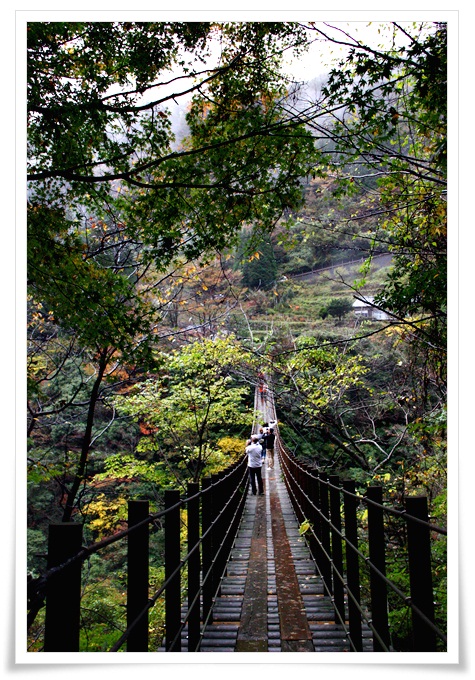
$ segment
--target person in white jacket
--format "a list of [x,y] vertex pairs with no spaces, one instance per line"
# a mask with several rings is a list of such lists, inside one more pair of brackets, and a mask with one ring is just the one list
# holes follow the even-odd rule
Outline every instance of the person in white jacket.
[[253,495],[256,495],[257,491],[256,486],[256,478],[257,480],[257,486],[259,491],[259,495],[264,495],[264,491],[263,484],[261,466],[262,468],[262,448],[258,442],[258,436],[254,435],[251,438],[251,443],[246,448],[246,453],[248,456],[248,465],[251,487]]

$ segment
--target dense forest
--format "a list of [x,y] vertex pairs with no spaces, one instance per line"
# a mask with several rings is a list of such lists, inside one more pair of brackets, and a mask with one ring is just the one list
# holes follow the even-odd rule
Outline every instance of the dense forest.
[[[446,24],[382,24],[373,44],[336,26],[314,23],[65,23],[33,22],[28,25],[28,140],[27,459],[28,579],[33,583],[45,571],[48,524],[73,520],[82,523],[89,543],[125,527],[128,499],[148,499],[155,510],[163,507],[163,491],[196,482],[242,456],[253,419],[253,395],[257,372],[264,371],[272,384],[282,438],[298,457],[328,473],[345,475],[363,486],[377,480],[396,506],[408,495],[427,494],[431,518],[444,525],[447,511],[447,385]],[[116,548],[89,560],[83,593],[82,650],[106,650],[124,627],[123,552]],[[287,75],[284,61],[291,52],[297,59],[323,41],[346,48],[319,83],[298,83]],[[44,604],[41,597],[30,601],[29,651],[42,651]],[[163,581],[163,540],[158,526],[153,546],[152,582]],[[445,541],[437,546],[439,606],[445,608]],[[163,631],[163,611],[158,606],[151,617],[152,642],[158,644]],[[177,135],[172,114],[179,102],[186,122]],[[366,316],[355,315],[356,300],[366,302]]]

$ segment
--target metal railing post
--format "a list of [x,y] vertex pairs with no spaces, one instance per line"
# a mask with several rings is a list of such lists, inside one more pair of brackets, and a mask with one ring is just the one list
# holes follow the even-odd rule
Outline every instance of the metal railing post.
[[340,490],[333,487],[339,487],[339,477],[335,475],[329,476],[330,488],[330,513],[332,526],[331,531],[332,558],[333,590],[335,612],[335,622],[340,620],[345,621],[344,588],[342,579],[343,575],[343,556],[342,552],[341,527]]
[[181,652],[181,636],[179,632],[181,621],[181,571],[172,576],[178,568],[180,563],[180,506],[170,510],[180,502],[180,494],[178,490],[166,490],[165,495],[165,508],[168,512],[165,516],[165,580],[171,579],[165,591],[165,615],[166,637],[166,651]]
[[[430,622],[435,623],[431,561],[430,531],[429,527],[420,524],[407,518],[408,554],[411,597],[412,602],[427,618]],[[413,642],[415,652],[427,652],[436,651],[436,636],[432,628],[420,617],[416,611],[412,610]],[[406,502],[406,509],[407,513],[425,522],[429,522],[427,501],[427,497],[407,497]]]
[[300,464],[296,463],[295,466],[296,488],[295,490],[296,500],[295,512],[298,519],[301,524],[306,518],[305,503],[304,491],[305,489],[305,483],[304,479],[305,475],[305,472]]
[[309,537],[309,546],[318,571],[322,572],[324,558],[322,553],[321,544],[320,518],[319,513],[320,508],[319,497],[319,481],[314,470],[310,476],[309,483],[309,494],[311,501],[311,505],[309,521],[312,523],[313,529]]
[[[133,531],[127,537],[127,627],[131,626],[140,613],[147,607],[149,594],[149,527],[147,523]],[[127,652],[135,652],[148,651],[148,609],[146,612],[131,630],[127,640]],[[128,502],[128,527],[131,528],[149,517],[149,502],[144,500]]]
[[303,500],[302,504],[303,506],[303,512],[306,519],[310,521],[311,509],[311,505],[309,500],[310,480],[311,470],[310,466],[306,464],[302,464],[302,478]]
[[238,471],[235,464],[228,479],[226,490],[227,501],[232,500],[226,510],[224,518],[224,524],[226,528],[226,533],[224,549],[224,562],[227,564],[228,559],[231,552],[234,539],[234,516],[238,506],[235,500],[238,500],[237,491]]
[[344,519],[346,546],[345,554],[346,558],[347,578],[349,625],[350,636],[352,643],[351,651],[362,651],[362,633],[361,614],[359,610],[361,601],[360,592],[359,558],[357,553],[358,545],[357,518],[357,510],[358,502],[356,498],[355,482],[351,480],[343,482],[344,494]]
[[[382,487],[378,486],[367,487],[366,498],[382,507],[377,507],[371,502],[367,504],[368,510],[368,532],[369,556],[371,564],[384,576],[386,576],[384,519],[382,505]],[[382,642],[378,641],[377,636],[373,636],[373,651],[385,651],[389,650],[390,640],[388,618],[388,600],[386,584],[379,574],[370,568],[370,583],[371,601],[372,623]]]
[[200,538],[200,508],[199,487],[199,483],[189,483],[187,489],[187,495],[190,499],[187,504],[187,533],[188,553],[190,553],[188,564],[188,652],[199,651],[197,648],[200,638],[200,571],[201,563],[199,542]]
[[242,479],[248,463],[244,460],[236,466],[236,472],[237,478],[240,482],[239,486],[236,489],[237,493],[235,505],[236,512],[235,514],[233,530],[233,537],[230,548],[231,549],[239,527],[243,513],[248,490],[246,484],[240,481]]
[[327,473],[319,473],[319,487],[320,506],[322,514],[320,525],[322,547],[324,551],[322,569],[322,574],[326,593],[330,596],[333,592],[332,588],[331,567],[331,552],[330,529],[329,522],[330,518],[329,511],[329,495],[327,479],[328,479]]
[[[80,630],[81,569],[82,562],[78,560],[57,573],[52,575],[48,581],[46,589],[45,631],[44,644],[44,652],[79,652]],[[47,569],[51,569],[64,563],[80,551],[82,544],[82,524],[66,522],[49,525]]]
[[221,524],[220,511],[221,507],[220,503],[221,489],[218,485],[220,478],[220,474],[211,474],[212,484],[211,490],[212,502],[212,517],[213,525],[211,533],[212,537],[212,557],[211,578],[213,602],[217,594],[216,591],[219,580],[219,570],[221,562],[222,554],[217,554],[221,541]]
[[[212,538],[210,529],[212,522],[212,516],[211,477],[202,478],[202,569],[203,574],[202,583],[203,605],[203,619],[205,622],[212,609],[212,601],[213,597],[211,575],[211,570],[213,557],[212,548]],[[208,622],[211,622],[211,617]]]

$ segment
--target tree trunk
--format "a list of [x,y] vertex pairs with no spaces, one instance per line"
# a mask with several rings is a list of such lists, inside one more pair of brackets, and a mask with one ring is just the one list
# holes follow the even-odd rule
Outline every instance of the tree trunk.
[[80,458],[74,481],[68,492],[67,496],[66,505],[63,514],[62,521],[65,522],[71,521],[71,516],[73,511],[76,498],[80,486],[83,481],[92,438],[92,430],[94,422],[95,413],[95,409],[98,399],[100,386],[103,379],[107,363],[108,350],[104,350],[100,353],[98,373],[92,388],[89,404],[85,431],[84,434]]

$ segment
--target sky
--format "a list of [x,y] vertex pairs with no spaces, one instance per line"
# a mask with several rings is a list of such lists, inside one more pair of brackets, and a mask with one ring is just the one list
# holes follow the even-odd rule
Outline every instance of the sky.
[[[289,49],[284,55],[283,71],[296,82],[306,82],[314,80],[323,79],[329,71],[349,50],[348,46],[332,43],[313,30],[307,30],[311,43],[308,50],[295,58]],[[316,21],[314,25],[335,40],[352,44],[363,43],[375,48],[384,45],[390,46],[395,38],[400,45],[409,41],[400,30],[394,33],[391,22],[367,21],[335,21]],[[186,132],[187,128],[185,120],[186,106],[192,95],[187,95],[168,101],[165,105],[172,113],[172,128],[177,137],[177,144]],[[143,98],[147,101],[184,90],[192,84],[192,80],[173,83],[168,87],[161,86],[158,91],[151,88]],[[211,68],[219,64],[219,44],[216,40],[216,49],[212,49],[209,64]],[[400,25],[413,31],[409,22],[401,21]]]
[[[364,21],[356,20],[348,21],[339,19],[328,21],[315,21],[315,27],[321,30],[329,37],[341,42],[353,44],[362,43],[375,48],[381,45],[391,46],[394,36],[397,41],[396,45],[407,44],[408,40],[399,30],[394,34],[390,20],[378,21]],[[349,46],[336,44],[326,40],[315,32],[309,30],[309,35],[313,38],[313,42],[308,52],[301,57],[288,64],[289,72],[298,80],[308,80],[327,73],[330,68],[349,51]],[[399,24],[403,28],[411,28],[411,22],[400,20]]]

